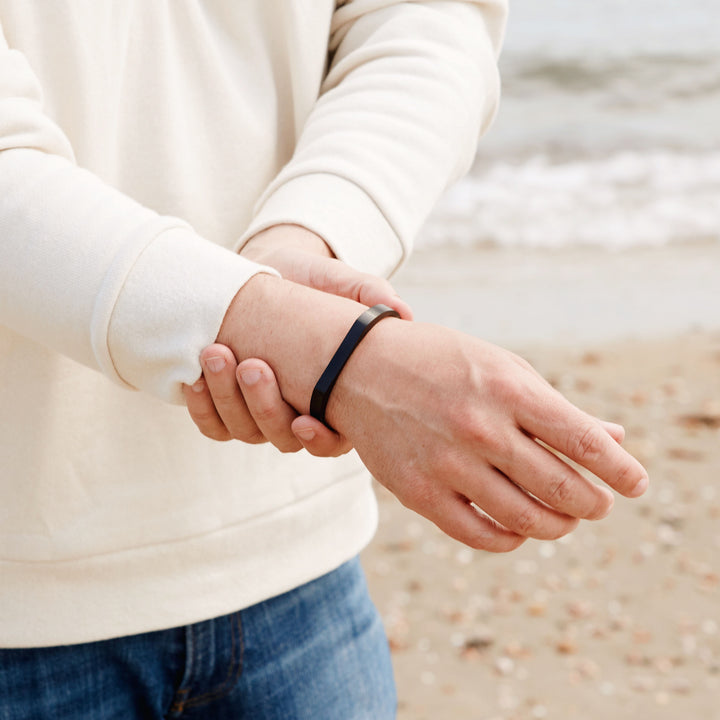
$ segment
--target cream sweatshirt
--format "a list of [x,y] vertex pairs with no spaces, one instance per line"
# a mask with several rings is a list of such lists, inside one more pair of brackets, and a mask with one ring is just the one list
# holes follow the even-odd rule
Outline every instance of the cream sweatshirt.
[[495,62],[505,19],[504,0],[427,2],[298,0],[0,0],[0,622],[0,647],[39,646],[96,640],[190,623],[240,609],[316,578],[356,554],[373,535],[377,513],[367,475],[353,454],[335,460],[281,454],[272,447],[212,442],[199,434],[182,404],[181,386],[200,377],[199,351],[215,339],[229,303],[248,278],[264,269],[236,254],[246,237],[283,221],[303,225],[324,237],[338,257],[365,271],[388,276],[408,254],[413,236],[443,190],[470,166],[479,134],[489,123],[499,97]]

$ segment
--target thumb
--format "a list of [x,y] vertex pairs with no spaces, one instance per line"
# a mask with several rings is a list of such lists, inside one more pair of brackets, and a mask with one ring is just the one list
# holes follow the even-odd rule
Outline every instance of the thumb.
[[384,280],[375,278],[369,280],[364,281],[360,288],[359,296],[359,300],[363,305],[372,306],[378,304],[384,304],[396,310],[402,319],[407,320],[413,320],[412,308],[396,294],[390,283]]
[[314,256],[308,258],[306,279],[309,286],[325,292],[355,300],[365,305],[370,306],[382,303],[396,310],[404,320],[412,320],[413,315],[410,306],[399,297],[390,283],[386,279],[358,271],[339,260]]

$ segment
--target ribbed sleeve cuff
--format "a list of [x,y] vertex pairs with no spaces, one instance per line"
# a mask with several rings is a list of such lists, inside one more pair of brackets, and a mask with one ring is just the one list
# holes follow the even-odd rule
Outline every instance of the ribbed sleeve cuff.
[[269,227],[284,223],[300,225],[321,236],[332,249],[337,257],[358,270],[372,274],[387,277],[395,271],[404,259],[403,248],[397,235],[373,200],[356,184],[332,173],[313,173],[292,178],[275,188],[264,198],[252,223],[238,243],[238,249],[252,236]]
[[200,375],[199,353],[215,340],[231,301],[248,279],[260,272],[277,273],[271,269],[252,262],[231,251],[200,238],[188,227],[174,227],[161,232],[138,256],[119,288],[105,335],[100,322],[94,329],[93,340],[95,354],[105,373],[126,385],[146,391],[170,402],[183,403],[181,383],[192,384]]

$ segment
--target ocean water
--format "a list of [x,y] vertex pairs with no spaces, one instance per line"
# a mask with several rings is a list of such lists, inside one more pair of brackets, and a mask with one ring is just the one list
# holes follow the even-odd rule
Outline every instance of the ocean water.
[[465,247],[558,248],[586,246],[620,249],[720,241],[720,0],[511,0],[511,15],[501,63],[503,98],[494,126],[482,140],[472,172],[445,194],[418,239],[417,248],[450,245]]

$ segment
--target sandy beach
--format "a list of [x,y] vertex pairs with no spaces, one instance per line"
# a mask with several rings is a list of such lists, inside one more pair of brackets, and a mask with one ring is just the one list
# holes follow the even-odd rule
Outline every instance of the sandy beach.
[[[643,498],[633,501],[618,497],[612,514],[603,521],[583,524],[574,534],[555,543],[530,541],[510,555],[478,554],[445,537],[433,525],[402,507],[385,489],[378,488],[382,523],[376,539],[363,555],[371,590],[383,616],[392,647],[400,700],[399,720],[446,718],[454,720],[601,719],[720,719],[720,487],[720,317],[698,303],[717,303],[717,286],[707,274],[717,270],[720,248],[703,251],[687,248],[614,255],[599,251],[548,260],[530,253],[466,250],[447,260],[457,274],[440,268],[432,252],[419,254],[395,281],[402,294],[414,304],[419,317],[477,333],[486,324],[488,337],[520,353],[572,401],[593,414],[624,424],[627,431],[626,447],[648,467],[652,486]],[[550,289],[524,315],[525,297],[541,284]],[[482,311],[491,301],[505,316],[486,323]],[[676,304],[687,291],[693,302]]]

